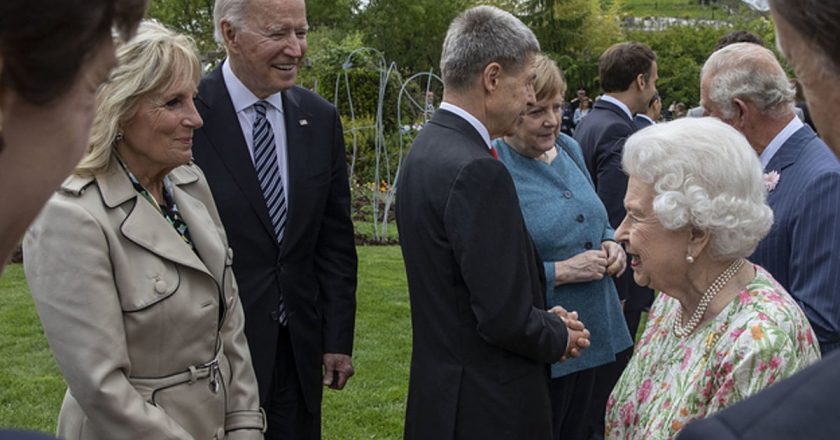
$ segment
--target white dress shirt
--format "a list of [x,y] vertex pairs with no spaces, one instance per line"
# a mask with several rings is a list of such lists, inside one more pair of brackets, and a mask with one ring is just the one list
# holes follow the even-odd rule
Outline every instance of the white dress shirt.
[[614,97],[604,94],[600,99],[613,104],[617,106],[624,111],[627,116],[629,120],[633,121],[634,119],[633,115],[629,108],[626,104]]
[[788,124],[777,134],[760,155],[759,157],[762,167],[765,169],[773,157],[787,140],[804,125],[800,119],[794,116]]
[[442,102],[439,108],[453,113],[464,119],[476,129],[481,136],[488,148],[488,149],[492,149],[492,147],[489,132],[483,123],[465,110],[453,104],[446,102]]
[[[229,60],[225,60],[222,67],[223,80],[228,91],[253,163],[254,163],[253,127],[257,115],[253,105],[260,100],[242,83],[229,66]],[[282,96],[279,92],[262,99],[270,104],[266,109],[266,116],[274,133],[278,167],[283,180],[285,201],[288,208],[289,190],[286,129],[283,112]]]

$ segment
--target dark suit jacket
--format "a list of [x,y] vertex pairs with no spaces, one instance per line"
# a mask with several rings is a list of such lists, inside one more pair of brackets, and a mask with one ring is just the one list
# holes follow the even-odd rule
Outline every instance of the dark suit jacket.
[[840,396],[840,352],[836,352],[806,369],[709,418],[688,425],[678,437],[679,440],[783,440],[798,439],[819,440],[833,440],[840,439],[840,417],[838,417],[838,396]]
[[824,354],[840,346],[840,250],[840,164],[825,143],[806,125],[793,134],[776,153],[766,167],[765,172],[776,171],[781,175],[777,185],[768,195],[768,202],[774,213],[774,223],[770,232],[759,244],[750,260],[764,267],[788,290],[801,306],[815,331]]
[[[627,177],[622,168],[621,162],[624,144],[628,137],[640,128],[629,118],[623,110],[614,104],[603,100],[597,100],[589,114],[580,123],[575,132],[575,138],[581,146],[589,173],[592,178],[599,196],[607,210],[610,223],[613,228],[618,228],[626,213],[623,202],[627,187]],[[653,290],[638,286],[634,281],[632,271],[628,270],[615,281],[620,298],[627,300],[625,310],[639,310],[650,305],[653,299]]]
[[554,315],[545,311],[544,273],[522,219],[513,181],[502,163],[494,159],[477,131],[464,119],[448,111],[438,110],[431,121],[421,130],[400,172],[396,209],[401,244],[406,266],[412,311],[413,347],[405,430],[405,439],[550,439],[551,429],[551,405],[548,392],[548,363],[558,360],[565,352],[567,337],[565,325]]
[[288,150],[288,217],[282,246],[278,246],[252,161],[219,66],[200,82],[196,105],[205,125],[194,133],[194,160],[205,172],[235,255],[233,268],[239,285],[246,318],[245,329],[259,385],[261,402],[265,405],[274,367],[279,325],[276,316],[281,291],[287,308],[289,332],[301,385],[308,408],[314,412],[320,405],[323,352],[351,354],[354,328],[357,260],[349,208],[350,198],[342,130],[336,108],[316,95],[297,86],[282,93]]

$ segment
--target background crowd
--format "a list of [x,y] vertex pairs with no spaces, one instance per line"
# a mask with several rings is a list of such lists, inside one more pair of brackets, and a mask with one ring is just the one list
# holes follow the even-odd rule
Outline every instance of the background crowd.
[[[840,302],[835,293],[840,138],[830,110],[839,102],[836,34],[840,9],[829,2],[770,0],[779,47],[796,71],[810,111],[797,113],[797,90],[773,53],[747,34],[730,34],[709,57],[700,74],[701,117],[688,117],[685,103],[675,103],[662,118],[657,54],[642,42],[612,44],[599,58],[598,75],[604,94],[591,101],[584,88],[565,106],[566,83],[558,66],[541,52],[536,35],[515,16],[489,5],[461,12],[448,27],[441,51],[442,103],[415,141],[401,169],[396,211],[411,303],[413,342],[404,438],[837,438],[840,426],[830,412],[840,386],[835,373],[840,357]],[[17,207],[1,214],[0,260],[4,262],[25,229],[25,271],[46,335],[68,387],[56,427],[60,438],[320,438],[322,388],[343,389],[351,375],[357,270],[344,139],[337,108],[295,82],[307,48],[308,25],[304,0],[216,0],[214,12],[215,39],[226,49],[226,59],[204,78],[193,41],[155,22],[142,20],[144,1],[114,0],[83,6],[70,1],[50,9],[55,15],[35,20],[32,5],[12,0],[0,8],[0,204]],[[647,309],[648,324],[634,348],[632,339]],[[9,433],[0,437],[24,438],[35,434]],[[819,134],[802,121],[808,114]]]

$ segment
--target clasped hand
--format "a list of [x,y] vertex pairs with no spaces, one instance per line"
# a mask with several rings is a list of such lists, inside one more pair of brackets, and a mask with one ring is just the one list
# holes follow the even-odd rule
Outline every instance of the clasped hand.
[[568,312],[562,307],[556,306],[548,310],[548,311],[560,317],[566,325],[568,334],[568,341],[566,353],[560,360],[561,362],[566,360],[570,357],[575,358],[580,356],[582,350],[590,347],[590,333],[585,327],[584,323],[578,319],[578,315],[576,311]]

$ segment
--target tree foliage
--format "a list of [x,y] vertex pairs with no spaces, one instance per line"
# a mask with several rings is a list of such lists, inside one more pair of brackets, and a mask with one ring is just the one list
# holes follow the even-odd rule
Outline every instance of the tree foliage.
[[404,74],[438,68],[442,44],[449,24],[456,15],[471,4],[468,0],[371,0],[360,16],[361,22],[364,29],[366,45],[377,48],[383,52],[386,60],[396,62]]

